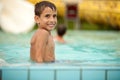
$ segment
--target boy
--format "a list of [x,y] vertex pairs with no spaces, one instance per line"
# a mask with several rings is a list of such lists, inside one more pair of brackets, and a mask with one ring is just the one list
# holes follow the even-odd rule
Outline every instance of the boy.
[[60,24],[56,27],[57,35],[54,40],[60,43],[66,43],[66,42],[63,37],[66,33],[67,29],[67,28],[64,24]]
[[51,34],[51,29],[52,31],[55,27],[57,23],[57,13],[56,6],[52,3],[48,1],[44,1],[37,3],[35,6],[35,16],[34,18],[38,26],[38,29],[33,36],[31,40],[30,56],[32,60],[39,63],[48,62],[53,62],[55,61],[54,48],[54,43],[53,38]]

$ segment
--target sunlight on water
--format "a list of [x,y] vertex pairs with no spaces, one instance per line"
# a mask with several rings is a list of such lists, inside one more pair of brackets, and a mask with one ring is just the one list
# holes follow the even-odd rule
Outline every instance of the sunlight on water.
[[[120,64],[120,32],[106,31],[68,31],[66,35],[65,34],[65,38],[67,42],[67,44],[63,44],[57,43],[54,45],[56,46],[55,49],[56,62],[69,62],[73,64],[75,63],[86,64]],[[0,64],[5,63],[14,64],[19,63],[28,64],[26,63],[31,63],[30,60],[29,53],[30,55],[30,40],[34,32],[23,34],[15,35],[2,32],[0,32]],[[55,35],[55,32],[53,32],[53,35]]]

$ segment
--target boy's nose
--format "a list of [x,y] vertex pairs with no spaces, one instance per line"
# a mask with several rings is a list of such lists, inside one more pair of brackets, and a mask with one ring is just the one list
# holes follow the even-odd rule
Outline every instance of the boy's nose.
[[56,18],[52,17],[51,16],[50,21],[55,21],[55,19]]

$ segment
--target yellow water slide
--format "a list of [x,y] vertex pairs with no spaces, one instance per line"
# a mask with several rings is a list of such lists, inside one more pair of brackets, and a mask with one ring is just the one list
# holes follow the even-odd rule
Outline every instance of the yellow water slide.
[[[114,0],[78,0],[78,15],[81,20],[85,20],[89,22],[103,24],[107,24],[120,29],[120,1]],[[58,15],[64,17],[66,12],[66,4],[68,3],[65,3],[65,0],[49,0],[47,1],[52,1],[56,6],[58,11]],[[33,3],[34,4],[39,1],[43,1],[41,0],[27,0]]]
[[84,1],[78,5],[79,11],[78,9],[79,13],[78,13],[80,18],[83,19],[87,20],[88,22],[99,23],[104,24],[108,24],[116,28],[119,28],[120,30],[120,1],[115,0],[111,1],[113,0],[107,0],[103,1],[105,0],[99,1],[94,1],[96,0],[90,1],[91,0],[88,0]]

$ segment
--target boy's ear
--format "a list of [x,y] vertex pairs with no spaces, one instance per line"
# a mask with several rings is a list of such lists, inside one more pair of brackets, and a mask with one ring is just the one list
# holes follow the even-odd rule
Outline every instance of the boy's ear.
[[35,15],[34,18],[37,24],[38,22],[39,24],[39,16]]

